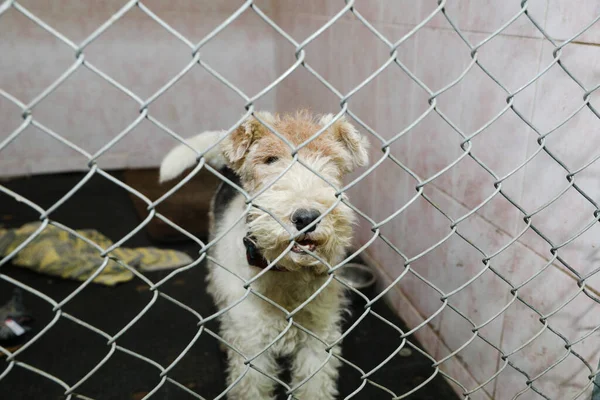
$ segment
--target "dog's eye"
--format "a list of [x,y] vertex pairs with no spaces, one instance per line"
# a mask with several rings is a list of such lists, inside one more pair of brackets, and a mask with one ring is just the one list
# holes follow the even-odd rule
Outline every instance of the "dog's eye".
[[268,156],[264,161],[265,164],[272,164],[279,160],[279,158],[275,156]]

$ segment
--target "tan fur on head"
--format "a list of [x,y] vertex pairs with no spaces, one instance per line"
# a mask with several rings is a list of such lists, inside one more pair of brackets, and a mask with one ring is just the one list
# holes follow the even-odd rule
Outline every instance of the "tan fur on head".
[[[291,160],[291,149],[286,143],[274,134],[256,118],[250,117],[235,130],[225,137],[219,147],[212,147],[218,141],[222,139],[226,132],[222,131],[205,132],[187,139],[187,144],[181,144],[171,150],[161,162],[160,181],[164,182],[175,178],[188,168],[197,163],[197,155],[204,152],[209,148],[213,149],[204,155],[207,162],[215,168],[220,169],[226,164],[241,175],[245,182],[260,177],[253,175],[253,169],[271,157]],[[341,174],[349,173],[356,167],[365,165],[368,161],[368,141],[342,116],[316,138],[299,151],[299,157],[319,155],[327,158],[337,165]],[[295,146],[300,145],[333,120],[334,114],[328,114],[317,119],[306,111],[300,111],[294,114],[274,115],[267,112],[256,112],[257,117],[271,127]],[[253,144],[257,150],[253,152]]]
[[[330,128],[335,139],[344,144],[345,147],[350,154],[350,158],[345,165],[346,172],[351,172],[356,167],[363,166],[368,163],[368,153],[369,143],[356,129],[353,125],[348,122],[344,116],[343,116],[334,122]],[[320,124],[324,126],[331,122],[335,116],[332,114],[328,114],[320,118]]]
[[[294,114],[274,115],[267,112],[258,112],[246,120],[235,130],[228,135],[224,131],[203,133],[187,140],[189,146],[182,144],[173,149],[161,163],[160,180],[164,181],[175,178],[186,169],[196,164],[198,155],[202,153],[209,164],[218,169],[227,165],[239,175],[244,190],[251,194],[269,186],[254,202],[271,213],[266,213],[258,208],[252,208],[247,217],[248,228],[255,236],[259,247],[268,259],[275,259],[288,247],[291,233],[297,232],[291,217],[294,212],[300,208],[315,210],[324,215],[308,239],[318,244],[316,253],[332,265],[336,263],[346,247],[350,245],[352,236],[352,226],[355,216],[349,207],[342,203],[325,213],[337,203],[336,188],[342,187],[344,175],[368,162],[367,142],[354,127],[343,117],[332,122],[335,117],[331,114],[315,117],[305,110]],[[311,255],[296,253],[283,257],[279,265],[292,269],[310,266],[323,272],[327,269]],[[298,150],[297,157],[304,164],[293,163],[292,148],[260,121],[268,125],[296,148],[307,141],[326,126],[322,133]],[[219,146],[213,145],[222,139]],[[283,223],[284,227],[272,215]]]
[[[272,157],[276,157],[280,160],[292,160],[292,151],[287,144],[254,117],[250,117],[225,139],[221,147],[223,154],[228,161],[229,166],[241,175],[243,180],[247,182],[251,180],[260,179],[260,166]],[[366,165],[368,161],[368,141],[342,116],[317,137],[309,143],[298,152],[298,157],[315,156],[324,157],[337,165],[341,176],[352,171],[357,167]],[[334,114],[329,114],[316,118],[306,111],[300,111],[294,114],[276,115],[266,112],[257,112],[258,117],[295,146],[302,144],[334,119]]]
[[[231,167],[235,170],[239,169],[239,164],[243,159],[251,144],[271,131],[254,117],[250,117],[245,121],[225,139],[221,146],[222,152],[228,161]],[[269,112],[256,112],[257,116],[266,123],[270,125],[274,124],[274,118]]]
[[[298,151],[298,157],[306,166],[299,163],[293,164],[292,149],[258,120],[262,120],[296,147],[304,143],[334,119],[332,114],[316,118],[304,110],[295,114],[275,115],[265,112],[257,113],[258,119],[251,117],[223,141],[221,148],[228,165],[240,176],[245,190],[252,194],[270,185],[254,202],[278,218],[286,227],[258,208],[252,208],[247,219],[249,232],[256,238],[258,246],[266,258],[272,260],[279,256],[289,244],[290,232],[297,232],[290,218],[295,210],[302,208],[318,210],[322,215],[338,201],[334,187],[341,187],[344,175],[368,161],[367,142],[344,117],[337,120],[317,137]],[[351,242],[354,216],[350,208],[341,202],[320,221],[316,230],[309,235],[310,239],[318,243],[316,254],[334,266]],[[327,267],[308,254],[288,253],[278,264],[284,268],[293,269],[310,266],[322,274]]]

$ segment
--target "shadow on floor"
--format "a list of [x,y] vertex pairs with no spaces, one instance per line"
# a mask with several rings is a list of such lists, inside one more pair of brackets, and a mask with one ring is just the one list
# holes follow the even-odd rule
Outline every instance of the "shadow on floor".
[[[49,373],[72,385],[81,379],[111,352],[105,338],[64,318],[60,319],[45,335],[20,355],[19,360]],[[75,229],[95,228],[115,241],[120,239],[140,223],[126,191],[102,177],[95,176],[53,214],[51,218]],[[159,297],[153,305],[118,341],[119,345],[141,354],[165,366],[177,358],[197,332],[197,319],[190,313]],[[64,307],[64,311],[112,335],[120,331],[152,300],[152,294],[143,280],[134,280],[112,288],[91,284]],[[117,351],[110,358],[77,392],[94,399],[141,399],[161,381],[157,367]],[[225,360],[216,340],[204,333],[168,375],[208,400],[215,397],[225,389],[224,375]],[[386,359],[401,343],[398,332],[369,314],[343,342],[343,356],[367,372]],[[411,390],[429,378],[434,372],[429,360],[415,351],[402,351],[369,378],[400,395]],[[64,399],[64,389],[57,384],[23,368],[14,367],[0,382],[0,397],[4,400],[37,399]],[[83,174],[61,174],[18,179],[3,184],[10,189],[46,208],[58,200],[82,178]],[[204,286],[205,267],[201,264],[169,280],[163,287],[163,291],[206,317],[215,311]],[[59,280],[8,265],[0,268],[2,273],[40,291],[59,302],[79,286],[78,282]],[[37,219],[38,215],[28,207],[0,193],[0,224],[13,228]],[[424,387],[406,398],[413,400],[440,400],[457,398],[442,376],[438,375]],[[49,323],[55,315],[48,303],[26,292],[25,301],[36,319],[35,328],[37,332]],[[343,366],[339,382],[340,399],[356,391],[362,383],[359,372],[348,366]],[[152,398],[163,400],[182,400],[195,398],[179,387],[167,382]],[[388,393],[368,384],[352,398],[360,400],[392,398]],[[372,309],[404,330],[406,326],[382,301]],[[346,330],[364,311],[364,302],[357,296],[353,296],[353,315],[346,322]],[[142,230],[125,244],[129,247],[155,245]],[[192,243],[178,243],[168,247],[184,251],[193,256],[197,255],[198,246]],[[13,285],[0,279],[0,304],[10,297]],[[146,274],[155,283],[169,273],[165,271]],[[5,357],[0,356],[0,377],[6,368]],[[375,294],[372,289],[364,292],[371,299]],[[217,329],[214,323],[209,323],[210,329]]]

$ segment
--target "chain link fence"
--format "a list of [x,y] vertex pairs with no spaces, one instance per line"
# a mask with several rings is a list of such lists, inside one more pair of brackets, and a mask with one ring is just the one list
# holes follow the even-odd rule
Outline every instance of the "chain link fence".
[[[89,399],[80,389],[117,351],[156,367],[160,381],[143,399],[151,398],[164,385],[175,385],[197,400],[206,398],[169,376],[172,370],[201,337],[208,335],[218,340],[222,345],[234,348],[205,325],[228,310],[209,315],[201,315],[195,310],[161,291],[162,286],[179,274],[210,258],[206,252],[215,242],[205,243],[155,210],[157,206],[184,185],[201,170],[207,170],[228,184],[232,183],[206,163],[202,153],[194,170],[159,199],[150,199],[99,167],[97,161],[146,119],[164,133],[182,143],[185,139],[152,115],[152,104],[193,68],[201,68],[245,101],[245,114],[226,132],[231,133],[248,117],[255,115],[257,102],[295,71],[303,68],[339,99],[340,110],[330,124],[344,116],[368,132],[371,144],[382,151],[366,170],[338,191],[338,196],[359,185],[385,161],[391,161],[414,179],[414,195],[404,205],[382,220],[378,220],[339,197],[368,223],[372,232],[370,239],[361,244],[352,256],[360,254],[375,242],[383,243],[395,252],[403,268],[375,298],[368,298],[355,289],[348,287],[364,300],[364,312],[344,334],[348,335],[368,314],[395,328],[403,342],[392,355],[371,370],[365,370],[336,354],[329,353],[361,374],[356,391],[346,398],[357,396],[366,384],[380,389],[380,398],[418,398],[419,390],[439,374],[451,382],[464,399],[478,399],[485,387],[507,369],[521,375],[525,388],[512,398],[558,399],[557,394],[540,388],[537,382],[566,359],[574,357],[586,368],[586,384],[572,398],[590,398],[599,367],[575,349],[576,345],[599,332],[600,326],[592,326],[577,338],[567,337],[550,319],[581,294],[600,304],[600,298],[588,282],[600,271],[598,266],[583,275],[562,256],[561,250],[596,225],[600,217],[600,209],[596,200],[579,185],[577,177],[599,159],[598,155],[577,168],[569,167],[548,144],[549,136],[585,109],[591,111],[596,118],[600,116],[590,100],[600,85],[585,86],[561,59],[564,49],[593,27],[600,15],[568,40],[557,42],[528,11],[529,1],[521,0],[512,17],[484,40],[473,44],[446,11],[447,1],[440,0],[427,16],[398,41],[391,41],[361,14],[361,8],[352,0],[341,2],[337,13],[301,43],[295,40],[251,0],[246,1],[214,30],[196,44],[181,34],[141,1],[130,0],[83,41],[75,43],[16,1],[8,0],[0,4],[0,25],[8,10],[19,12],[72,50],[75,60],[63,74],[27,104],[0,88],[0,97],[18,107],[22,120],[21,126],[0,140],[0,154],[29,127],[34,127],[85,157],[89,171],[82,180],[52,206],[45,209],[0,184],[0,191],[15,200],[24,203],[39,214],[40,227],[20,245],[0,261],[0,279],[45,301],[52,307],[55,318],[22,347],[13,351],[0,347],[6,364],[0,374],[0,381],[11,379],[11,372],[19,368],[28,370],[63,387],[65,398]],[[139,9],[190,50],[189,64],[150,97],[142,98],[86,59],[87,47],[133,8]],[[138,104],[140,113],[131,116],[131,123],[96,152],[92,154],[36,120],[35,108],[79,69],[86,69],[113,86]],[[244,13],[253,13],[274,30],[274,34],[294,47],[295,62],[280,76],[257,93],[247,94],[227,79],[202,58],[202,48]],[[58,301],[2,272],[2,268],[51,224],[93,245],[104,260],[100,268],[67,297]],[[94,176],[100,175],[145,202],[149,213],[145,220],[108,248],[103,248],[68,227],[52,219],[53,212],[67,201]],[[307,46],[337,22],[351,13],[389,49],[388,59],[362,82],[347,93],[342,93],[307,63]],[[108,264],[111,259],[119,263],[150,287],[152,298],[139,314],[118,332],[112,335],[63,310],[66,304],[77,301],[79,295]],[[428,106],[425,112],[391,138],[385,138],[359,118],[352,110],[352,98],[390,66],[405,73],[428,97]],[[398,48],[433,19],[442,15],[463,42],[472,60],[458,77],[437,91],[431,90],[398,56]],[[65,380],[22,360],[22,355],[62,319],[69,320],[106,339],[107,355],[76,382]],[[479,50],[518,20],[526,19],[553,47],[553,60],[517,90],[509,90],[478,58]],[[153,282],[137,270],[113,257],[111,253],[147,226],[154,217],[161,220],[199,245],[202,249],[193,263],[174,271],[158,282]],[[170,365],[162,365],[145,356],[120,345],[118,340],[151,309],[159,297],[192,314],[198,321],[197,333],[177,358]],[[421,177],[393,153],[392,146],[428,116],[437,114],[460,138],[461,155],[431,176]],[[472,69],[478,69],[494,81],[505,94],[506,104],[493,118],[474,132],[463,132],[438,106],[438,98],[462,81]],[[554,66],[564,71],[583,93],[580,106],[558,125],[549,130],[541,130],[520,110],[516,100],[519,94],[534,84]],[[505,114],[512,114],[537,134],[537,149],[510,172],[501,176],[474,154],[474,139]],[[493,191],[485,200],[458,218],[453,218],[426,193],[426,188],[466,158],[470,158],[493,179]],[[482,262],[478,272],[454,290],[443,291],[411,266],[452,238],[459,238],[481,254]],[[395,243],[402,239],[382,234],[382,227],[405,212],[417,199],[423,199],[445,217],[450,230],[446,236],[416,255],[405,254]],[[372,305],[380,301],[410,274],[439,294],[439,308],[405,332],[372,310]],[[527,210],[503,189],[505,181],[523,169],[542,152],[562,168],[567,183],[557,195],[535,210]],[[465,233],[464,222],[497,197],[505,198],[521,215],[526,227],[491,253],[474,244]],[[572,188],[594,208],[588,222],[562,242],[553,241],[544,230],[536,225],[536,215],[549,207]],[[431,376],[406,393],[396,393],[373,380],[372,375],[405,347],[424,354],[431,362]],[[510,299],[501,309],[481,323],[455,306],[451,299],[484,274],[492,273],[503,281]],[[533,270],[526,281],[514,282],[494,265],[496,258],[528,232],[533,232],[551,248],[542,269]],[[453,310],[469,327],[472,334],[446,356],[436,357],[412,343],[412,338],[445,310]],[[554,264],[562,266],[575,277],[572,284],[578,288],[573,295],[560,300],[560,305],[549,313],[540,311],[520,294],[523,288]],[[538,315],[539,330],[516,348],[503,348],[483,334],[484,329],[503,314],[512,304],[519,302]],[[476,340],[480,340],[500,355],[500,363],[495,373],[476,385],[470,386],[445,370],[445,362],[456,357]],[[531,375],[513,357],[543,334],[553,334],[565,345],[563,355],[545,365],[539,373]],[[265,297],[252,289],[252,282],[239,281],[248,290],[240,302],[251,296]],[[330,277],[344,283],[335,274],[353,257],[349,257],[337,266],[330,266]],[[291,400],[296,390],[273,376],[269,377],[284,386]],[[247,368],[264,373],[253,364],[254,356],[246,356]],[[253,196],[243,193],[248,201],[248,210],[255,206]],[[294,315],[284,311],[290,320],[289,330],[294,324]],[[231,388],[229,386],[216,398],[223,398]]]

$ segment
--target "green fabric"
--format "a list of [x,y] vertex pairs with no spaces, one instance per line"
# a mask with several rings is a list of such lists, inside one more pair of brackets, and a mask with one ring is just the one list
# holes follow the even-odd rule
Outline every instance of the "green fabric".
[[[16,254],[12,260],[12,264],[51,276],[82,281],[88,279],[102,264],[104,260],[97,249],[80,238],[52,225],[47,225],[37,237]],[[187,255],[177,251],[152,248],[117,248],[109,254],[132,267],[142,270],[150,270],[175,268],[189,264],[193,260]],[[26,224],[16,229],[0,229],[0,257],[5,257],[28,238],[39,227],[40,222]],[[133,279],[134,274],[126,268],[110,259],[106,266],[92,282],[110,286]],[[113,242],[105,236],[94,230],[76,230],[77,233],[105,249],[111,246]]]

